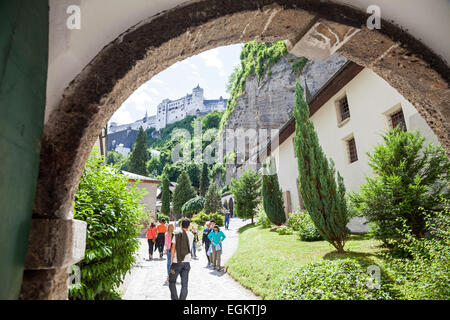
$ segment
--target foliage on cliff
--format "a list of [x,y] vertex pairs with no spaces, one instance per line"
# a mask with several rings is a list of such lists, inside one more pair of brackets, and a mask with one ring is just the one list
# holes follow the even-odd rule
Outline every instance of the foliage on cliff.
[[221,131],[226,124],[230,115],[233,111],[238,97],[244,93],[244,86],[247,77],[251,75],[256,74],[259,82],[263,76],[269,72],[271,67],[287,54],[287,49],[284,41],[280,41],[272,43],[262,43],[254,41],[244,44],[240,57],[241,63],[240,67],[237,67],[230,76],[227,86],[227,90],[229,90],[230,96],[227,102],[227,107],[222,118],[219,131],[220,129]]

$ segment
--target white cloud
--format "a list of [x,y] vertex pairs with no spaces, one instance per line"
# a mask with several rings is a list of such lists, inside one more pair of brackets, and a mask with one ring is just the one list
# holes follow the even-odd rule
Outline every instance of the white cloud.
[[132,118],[129,112],[124,109],[125,108],[120,108],[120,109],[116,111],[110,121],[112,122],[116,122],[119,124],[125,124],[133,122]]
[[199,55],[203,60],[206,66],[214,67],[218,69],[219,71],[220,76],[225,76],[226,74],[222,60],[219,57],[219,52],[217,48],[204,52]]
[[151,88],[147,89],[153,93],[153,94],[158,95],[159,95],[159,91],[157,89],[153,88]]
[[154,78],[153,78],[149,81],[154,82],[158,84],[165,85],[166,83],[166,82],[160,79]]

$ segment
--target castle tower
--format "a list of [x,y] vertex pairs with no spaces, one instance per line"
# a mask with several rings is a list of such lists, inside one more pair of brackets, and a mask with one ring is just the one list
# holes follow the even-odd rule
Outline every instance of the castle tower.
[[192,91],[192,102],[193,104],[191,108],[194,112],[198,110],[201,112],[202,111],[204,111],[204,102],[203,104],[204,98],[204,90],[198,85]]

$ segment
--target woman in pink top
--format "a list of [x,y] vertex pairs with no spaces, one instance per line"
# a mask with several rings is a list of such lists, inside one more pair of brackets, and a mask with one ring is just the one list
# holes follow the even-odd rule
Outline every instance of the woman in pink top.
[[165,252],[167,256],[167,272],[168,274],[167,279],[169,278],[171,263],[171,249],[170,251],[172,240],[172,236],[175,228],[173,224],[169,224],[165,236]]

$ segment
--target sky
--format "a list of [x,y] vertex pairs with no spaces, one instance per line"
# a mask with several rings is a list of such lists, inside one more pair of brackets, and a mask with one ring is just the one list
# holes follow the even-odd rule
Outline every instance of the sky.
[[173,100],[183,97],[188,93],[192,93],[192,89],[198,85],[204,89],[204,95],[205,99],[218,99],[221,95],[224,99],[229,97],[225,90],[228,78],[235,66],[240,64],[240,54],[243,44],[237,44],[220,47],[210,50],[176,63],[170,67],[156,75],[137,89],[128,98],[114,114],[110,121],[119,124],[125,124],[133,122],[143,117],[147,111],[149,116],[156,115],[157,110],[157,106],[162,100],[167,98]]

